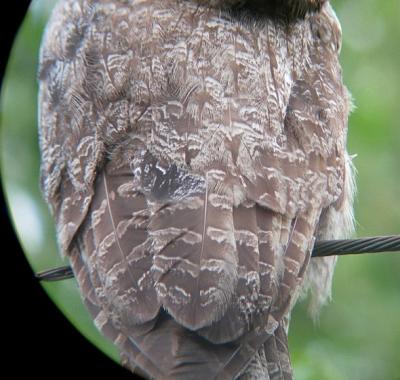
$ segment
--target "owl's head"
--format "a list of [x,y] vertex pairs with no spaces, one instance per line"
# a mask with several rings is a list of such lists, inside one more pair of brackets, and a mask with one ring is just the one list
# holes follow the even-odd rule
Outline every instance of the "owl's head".
[[329,0],[198,0],[198,2],[216,7],[225,8],[234,10],[251,12],[252,14],[261,16],[263,15],[275,18],[278,18],[286,20],[292,20],[304,18],[309,13],[318,12],[324,3]]
[[281,16],[286,16],[289,18],[303,18],[307,13],[319,11],[322,6],[327,0],[271,0],[266,0],[266,2],[271,2],[275,8],[278,12],[282,12]]

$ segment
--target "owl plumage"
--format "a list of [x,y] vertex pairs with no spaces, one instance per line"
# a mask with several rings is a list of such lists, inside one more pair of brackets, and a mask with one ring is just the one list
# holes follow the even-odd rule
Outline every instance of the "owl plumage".
[[311,0],[266,1],[102,0],[61,0],[55,8],[44,37],[40,60],[40,108],[41,186],[54,216],[61,253],[69,257],[84,301],[99,329],[119,347],[124,365],[154,379],[292,379],[287,339],[289,313],[302,289],[311,289],[313,309],[328,299],[335,258],[309,259],[315,239],[342,237],[352,230],[352,182],[351,163],[346,152],[347,118],[351,101],[342,81],[338,57],[341,40],[341,28],[328,2]]

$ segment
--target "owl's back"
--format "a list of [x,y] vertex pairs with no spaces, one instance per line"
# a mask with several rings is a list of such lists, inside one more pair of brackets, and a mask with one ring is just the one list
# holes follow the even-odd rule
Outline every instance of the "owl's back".
[[286,336],[286,319],[304,278],[320,217],[333,205],[340,210],[345,178],[345,138],[347,123],[347,94],[343,86],[337,58],[341,31],[328,4],[319,13],[290,23],[265,18],[256,21],[191,1],[85,1],[66,0],[58,4],[48,28],[41,52],[40,89],[42,172],[42,188],[55,216],[61,251],[69,256],[85,302],[99,329],[120,348],[126,365],[137,366],[154,378],[234,378],[249,364],[254,377],[291,378]]

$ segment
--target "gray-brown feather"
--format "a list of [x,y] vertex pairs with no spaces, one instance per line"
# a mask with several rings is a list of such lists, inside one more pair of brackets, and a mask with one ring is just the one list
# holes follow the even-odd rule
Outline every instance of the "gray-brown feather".
[[[194,1],[163,0],[127,1],[63,0],[57,5],[42,43],[40,77],[40,141],[42,156],[42,189],[55,218],[61,251],[69,257],[84,300],[98,328],[120,348],[125,365],[156,379],[219,378],[292,379],[287,340],[287,318],[305,279],[314,293],[319,284],[325,284],[316,302],[321,304],[329,294],[333,265],[328,259],[309,266],[312,243],[333,228],[335,236],[346,231],[337,228],[343,220],[351,230],[351,177],[345,148],[350,97],[343,85],[338,60],[341,37],[340,26],[328,2],[307,0],[272,2],[264,8],[257,2]],[[260,17],[252,18],[255,9]]]

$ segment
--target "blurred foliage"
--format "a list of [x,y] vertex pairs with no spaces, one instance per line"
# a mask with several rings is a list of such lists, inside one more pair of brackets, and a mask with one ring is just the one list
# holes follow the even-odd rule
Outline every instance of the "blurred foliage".
[[[349,121],[349,151],[358,155],[354,162],[358,170],[358,194],[356,204],[357,236],[400,234],[400,124],[399,120],[400,86],[400,2],[396,0],[365,0],[361,1],[333,0],[333,5],[342,24],[343,32],[342,62],[345,82],[353,95],[356,107]],[[400,256],[395,254],[342,257],[338,263],[334,281],[333,300],[321,313],[319,322],[314,325],[307,315],[305,303],[298,304],[293,314],[290,335],[291,352],[297,380],[351,380],[400,379]],[[54,237],[54,228],[46,206],[41,198],[38,184],[39,158],[37,139],[36,73],[40,38],[54,0],[35,0],[15,43],[2,91],[1,116],[1,158],[3,182],[18,235],[33,269],[37,271],[61,264]],[[116,350],[99,335],[81,303],[74,280],[45,284],[45,290],[67,317],[93,342],[113,358],[117,358]]]

